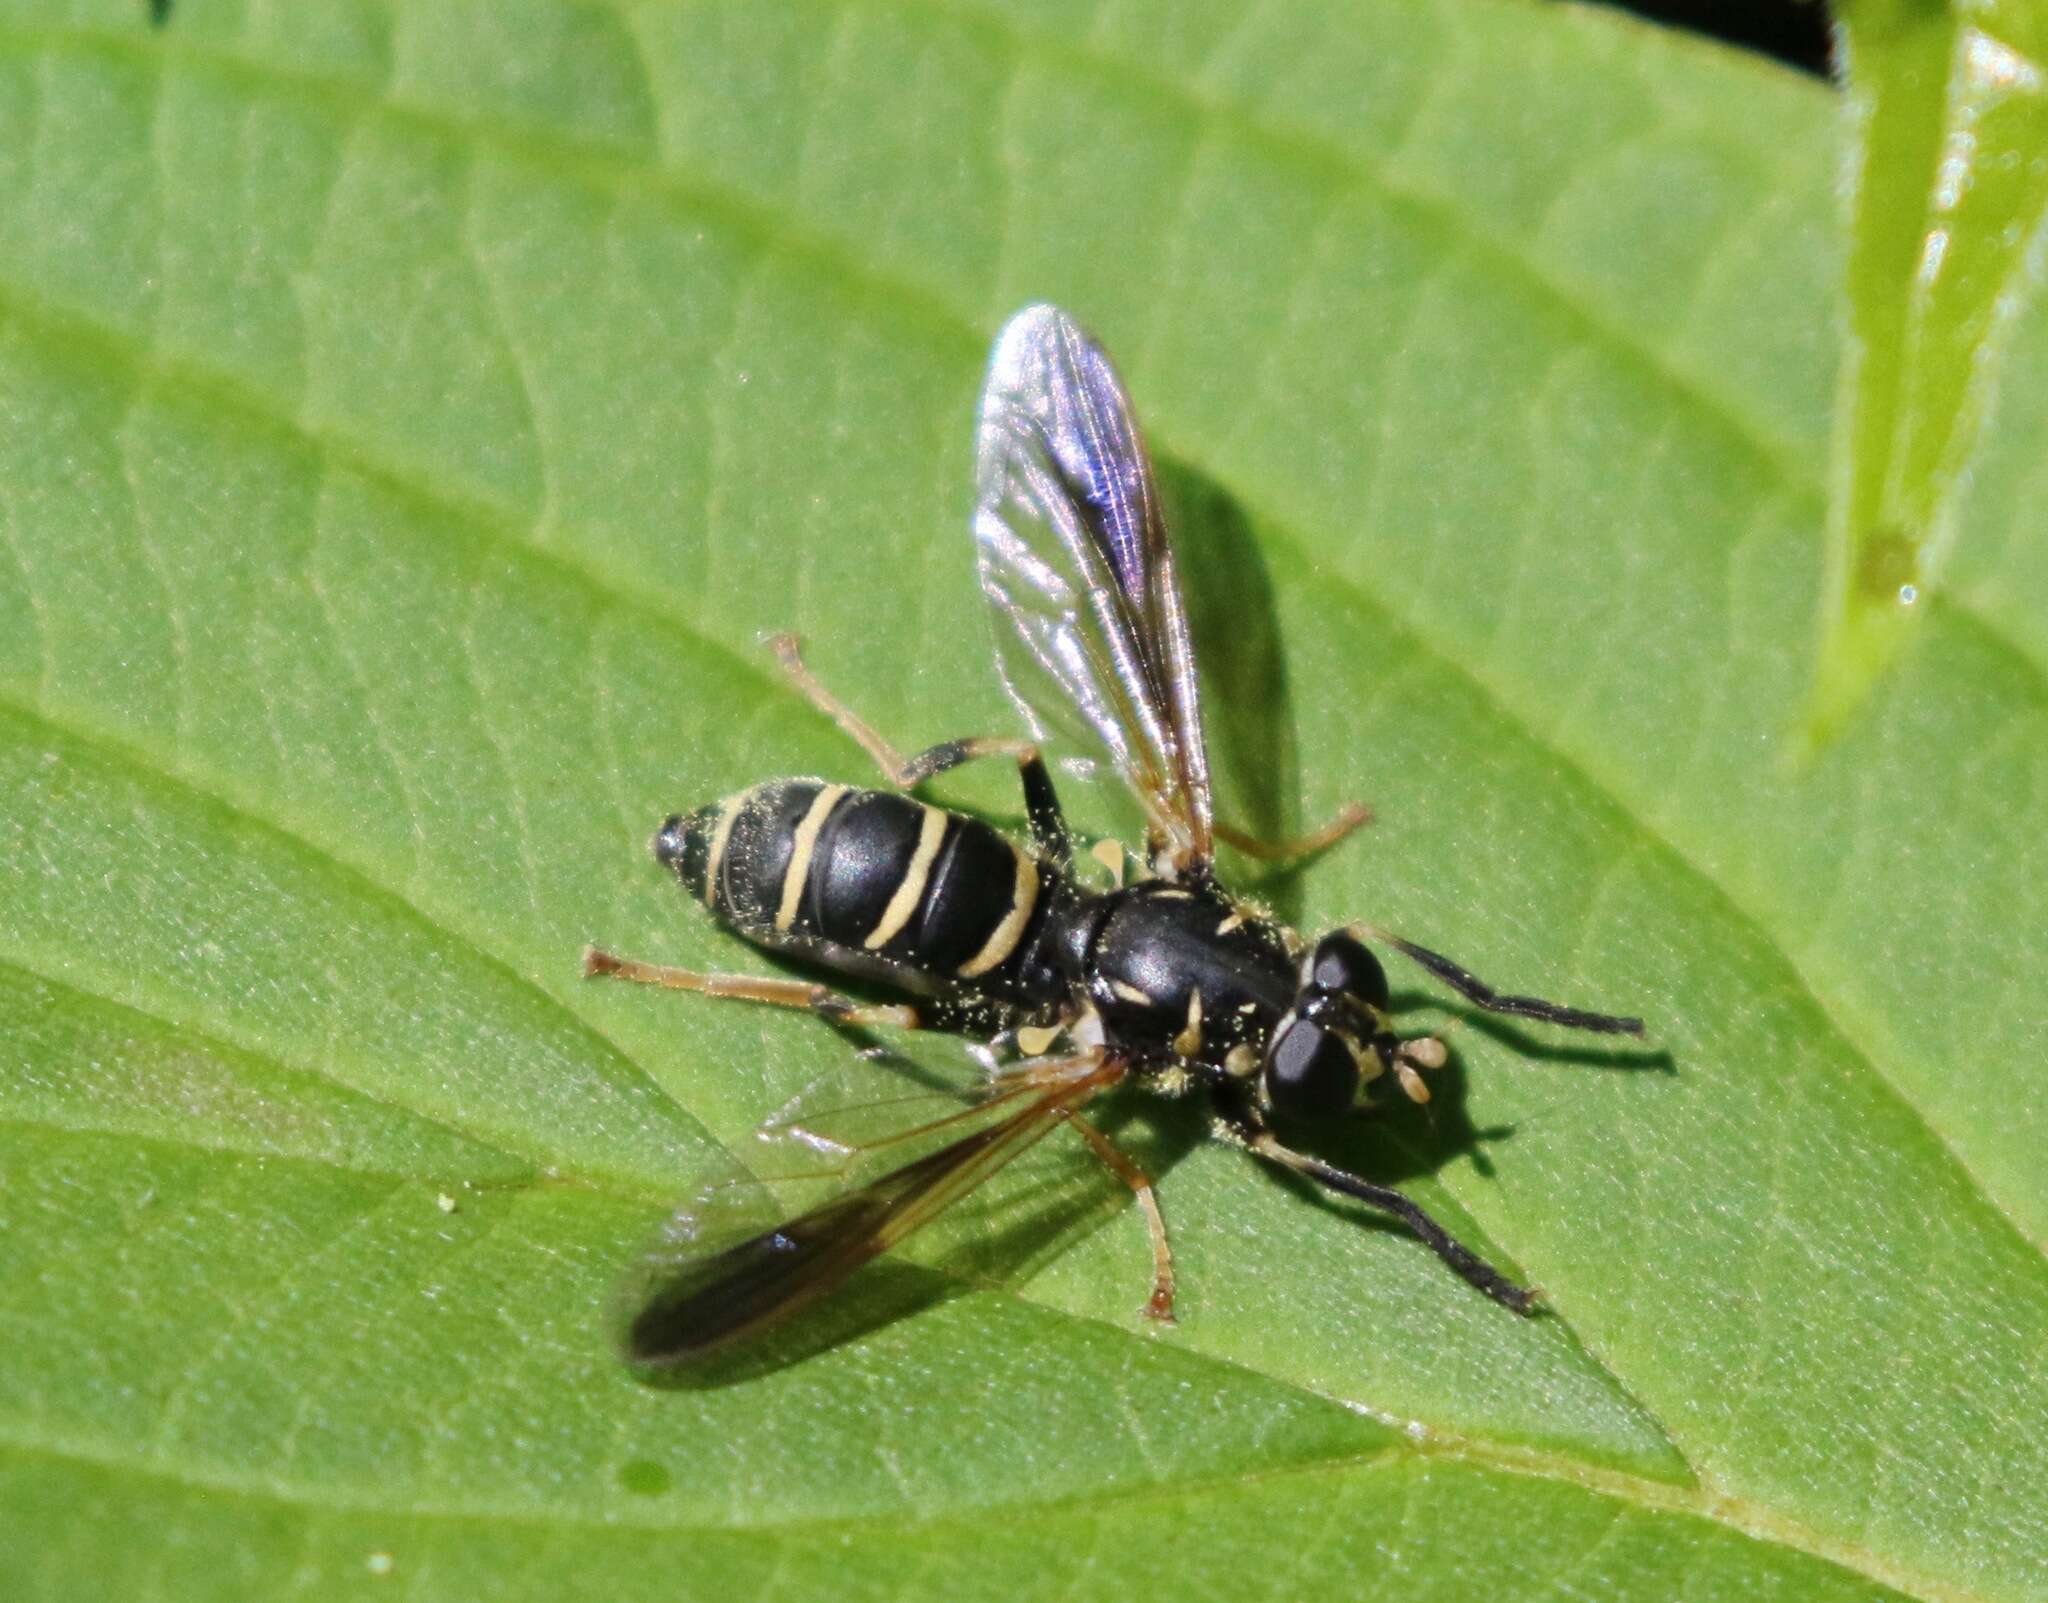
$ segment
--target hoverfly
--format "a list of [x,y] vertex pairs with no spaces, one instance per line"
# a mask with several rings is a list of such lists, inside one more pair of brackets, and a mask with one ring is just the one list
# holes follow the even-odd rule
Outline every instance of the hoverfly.
[[[1147,1317],[1172,1319],[1173,1260],[1151,1179],[1082,1115],[1089,1101],[1125,1081],[1209,1098],[1216,1134],[1271,1162],[1398,1218],[1465,1280],[1508,1308],[1527,1312],[1535,1297],[1465,1247],[1409,1198],[1281,1143],[1272,1119],[1323,1120],[1394,1095],[1427,1101],[1425,1074],[1447,1060],[1441,1040],[1394,1030],[1386,974],[1364,939],[1390,945],[1481,1009],[1601,1033],[1640,1035],[1642,1022],[1498,992],[1438,953],[1364,925],[1308,941],[1227,892],[1214,873],[1218,838],[1262,856],[1290,857],[1328,845],[1365,819],[1354,807],[1318,834],[1277,846],[1248,839],[1214,819],[1189,628],[1148,454],[1126,394],[1102,348],[1063,310],[1036,304],[1012,317],[995,344],[980,406],[974,527],[981,585],[996,613],[1001,675],[1037,739],[959,738],[906,758],[810,675],[791,636],[774,642],[791,682],[877,760],[890,788],[868,790],[806,777],[769,780],[662,825],[652,850],[721,922],[752,943],[904,994],[897,1004],[864,1005],[819,983],[688,971],[586,951],[585,972],[809,1011],[844,1025],[972,1032],[1020,1055],[980,1084],[973,1107],[931,1126],[948,1144],[745,1239],[657,1254],[651,1285],[626,1328],[625,1356],[642,1365],[686,1364],[764,1327],[831,1291],[1061,1124],[1071,1126],[1132,1191],[1149,1226],[1154,1262]],[[1085,885],[1039,741],[1058,737],[1122,775],[1144,811],[1149,877],[1104,891]],[[1013,759],[1020,773],[1030,840],[1020,844],[978,819],[917,801],[918,786],[960,763],[991,756]]]

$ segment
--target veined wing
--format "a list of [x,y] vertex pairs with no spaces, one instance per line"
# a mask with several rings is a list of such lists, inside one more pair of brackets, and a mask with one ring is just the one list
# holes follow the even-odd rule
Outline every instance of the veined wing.
[[644,1367],[673,1367],[699,1360],[834,1291],[859,1267],[893,1247],[1044,1137],[1068,1115],[1127,1073],[1123,1062],[1093,1052],[1066,1059],[1038,1060],[997,1079],[982,1102],[924,1126],[920,1133],[964,1125],[967,1133],[872,1180],[847,1189],[781,1223],[735,1241],[700,1233],[682,1215],[644,1265],[644,1285],[621,1342],[628,1360]]
[[1151,827],[1181,869],[1208,863],[1212,853],[1212,800],[1187,620],[1148,454],[1125,392],[1102,348],[1066,312],[1036,304],[1013,316],[997,340],[984,387],[978,436],[975,528],[982,586],[998,614],[998,656],[1008,688],[1042,739],[1057,732],[1114,765],[1135,792]]

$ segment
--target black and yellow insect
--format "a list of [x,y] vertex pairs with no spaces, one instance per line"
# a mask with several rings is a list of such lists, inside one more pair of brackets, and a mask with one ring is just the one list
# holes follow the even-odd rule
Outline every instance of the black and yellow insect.
[[[1247,839],[1214,821],[1188,625],[1146,449],[1121,384],[1102,349],[1063,311],[1041,304],[1017,313],[997,339],[981,404],[975,530],[983,589],[996,610],[1003,677],[1040,741],[1060,738],[1123,775],[1145,813],[1149,878],[1103,890],[1081,879],[1051,777],[1036,740],[957,739],[905,759],[808,673],[790,636],[775,643],[792,681],[877,759],[891,789],[861,789],[810,778],[772,780],[662,825],[653,849],[715,916],[748,941],[904,994],[902,1003],[867,1005],[807,981],[698,973],[586,952],[585,971],[813,1012],[856,1025],[969,1031],[1016,1055],[978,1087],[971,1112],[937,1122],[951,1143],[744,1240],[664,1253],[624,1337],[627,1357],[644,1364],[681,1364],[718,1349],[826,1293],[1056,1127],[1070,1124],[1135,1193],[1151,1228],[1155,1273],[1146,1315],[1171,1319],[1173,1263],[1151,1179],[1080,1114],[1092,1098],[1125,1080],[1209,1099],[1217,1132],[1259,1156],[1398,1217],[1467,1281],[1508,1307],[1526,1312],[1534,1298],[1455,1240],[1411,1199],[1281,1143],[1272,1121],[1325,1119],[1389,1094],[1427,1101],[1425,1074],[1447,1058],[1440,1040],[1395,1032],[1385,974],[1362,937],[1392,945],[1480,1008],[1596,1032],[1641,1034],[1642,1022],[1496,992],[1440,954],[1363,925],[1308,942],[1225,891],[1213,871],[1216,838],[1262,855],[1289,857],[1333,843],[1367,816],[1353,807],[1317,835],[1274,846]],[[1007,756],[1019,765],[1031,840],[1022,845],[973,817],[928,806],[909,794],[933,775],[980,756]]]

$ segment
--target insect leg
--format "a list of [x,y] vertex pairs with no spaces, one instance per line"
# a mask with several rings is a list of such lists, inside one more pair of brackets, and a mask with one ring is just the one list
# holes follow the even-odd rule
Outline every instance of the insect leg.
[[907,760],[882,735],[831,692],[810,671],[802,660],[800,638],[786,631],[773,636],[769,642],[785,674],[805,698],[839,725],[841,729],[871,756],[893,785],[908,790],[924,775],[917,775]]
[[968,761],[989,756],[1011,756],[1018,764],[1031,837],[1041,854],[1062,869],[1072,862],[1071,838],[1048,769],[1037,746],[1030,742],[994,737],[977,737],[941,743],[911,758],[905,769],[911,777],[906,789]]
[[1316,854],[1338,843],[1358,828],[1372,821],[1373,811],[1365,804],[1354,802],[1345,804],[1330,821],[1310,833],[1279,841],[1264,840],[1219,820],[1213,823],[1212,830],[1217,837],[1245,854],[1267,861],[1293,861]]
[[718,997],[810,1011],[836,1024],[915,1030],[926,1027],[916,1008],[905,1005],[873,1005],[859,1003],[824,986],[800,981],[731,974],[707,973],[625,959],[593,946],[584,949],[583,970],[585,977],[611,977]]
[[1152,1293],[1143,1311],[1146,1317],[1169,1324],[1174,1322],[1173,1308],[1175,1284],[1172,1254],[1167,1232],[1151,1177],[1109,1138],[1079,1114],[1069,1114],[1069,1123],[1084,1137],[1099,1159],[1131,1189],[1147,1221],[1154,1258],[1154,1283]]
[[1370,1182],[1309,1155],[1298,1152],[1280,1143],[1253,1113],[1225,1107],[1218,1112],[1226,1129],[1258,1156],[1301,1174],[1334,1191],[1399,1218],[1430,1249],[1465,1280],[1497,1302],[1519,1313],[1531,1313],[1540,1293],[1518,1285],[1458,1241],[1413,1200],[1397,1190]]
[[1352,927],[1362,938],[1381,941],[1397,949],[1483,1010],[1544,1021],[1596,1033],[1642,1035],[1645,1029],[1641,1018],[1594,1013],[1534,997],[1497,992],[1466,970],[1440,954],[1368,925],[1360,924]]
[[983,757],[1008,756],[1018,763],[1032,839],[1042,852],[1062,868],[1071,862],[1071,844],[1063,814],[1047,768],[1035,743],[998,737],[977,737],[946,741],[906,758],[853,710],[828,690],[803,663],[799,638],[784,632],[770,641],[784,671],[798,689],[874,759],[892,784],[907,791],[954,767]]

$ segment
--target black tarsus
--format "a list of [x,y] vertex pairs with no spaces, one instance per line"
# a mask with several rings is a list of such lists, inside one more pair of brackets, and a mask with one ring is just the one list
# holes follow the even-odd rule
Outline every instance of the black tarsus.
[[1539,1292],[1514,1282],[1462,1244],[1417,1203],[1398,1190],[1370,1182],[1311,1155],[1279,1145],[1256,1112],[1224,1105],[1218,1108],[1222,1120],[1252,1152],[1335,1191],[1398,1218],[1451,1269],[1491,1299],[1520,1314],[1532,1314],[1539,1301]]
[[1529,996],[1498,993],[1462,967],[1438,953],[1395,936],[1385,935],[1383,939],[1482,1009],[1491,1012],[1540,1020],[1594,1033],[1644,1035],[1644,1023],[1640,1017],[1606,1015],[1570,1007]]
[[1072,862],[1071,837],[1048,769],[1042,757],[1034,752],[1032,757],[1020,765],[1028,821],[1035,842],[1043,853],[1060,868],[1068,868]]
[[1398,1190],[1373,1183],[1306,1155],[1301,1171],[1333,1190],[1390,1213],[1401,1219],[1429,1248],[1464,1279],[1496,1301],[1518,1313],[1529,1314],[1537,1303],[1537,1292],[1513,1282],[1450,1235],[1425,1210]]

